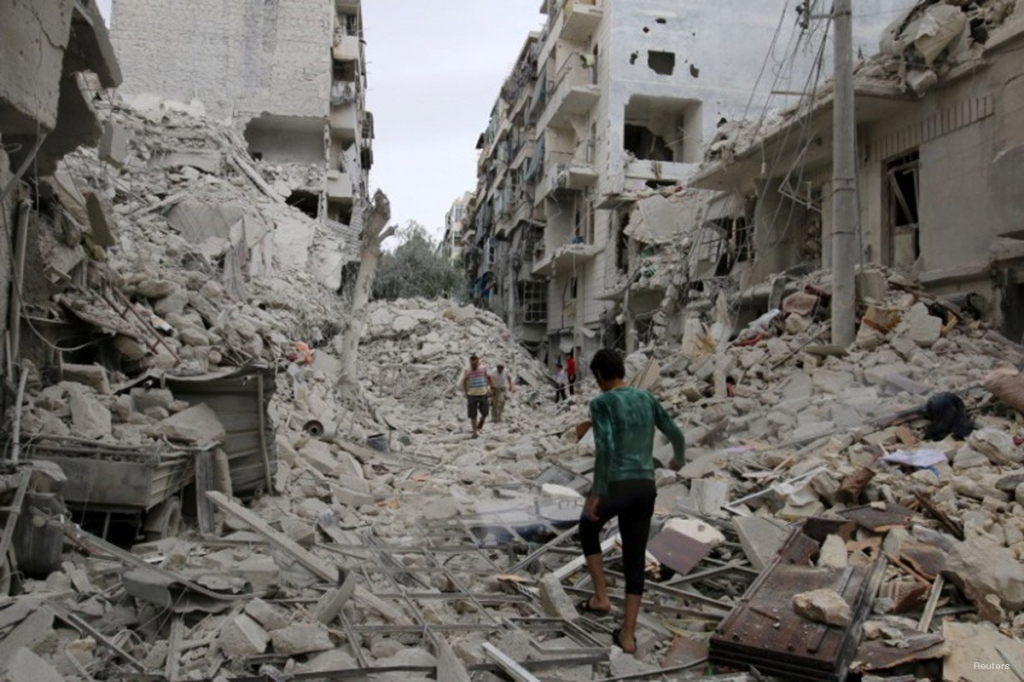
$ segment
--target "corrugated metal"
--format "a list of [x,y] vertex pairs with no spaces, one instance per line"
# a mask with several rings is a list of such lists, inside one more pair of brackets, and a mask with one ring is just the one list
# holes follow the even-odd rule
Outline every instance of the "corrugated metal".
[[[270,492],[266,481],[276,473],[277,457],[275,443],[275,430],[266,411],[276,388],[274,370],[266,367],[249,367],[220,373],[186,377],[165,376],[164,382],[177,399],[185,401],[191,405],[206,404],[216,413],[228,433],[223,449],[229,458],[234,495],[241,498],[250,497],[258,491]],[[263,399],[261,404],[259,397],[259,376],[263,377]],[[263,423],[263,437],[259,436],[261,415]]]

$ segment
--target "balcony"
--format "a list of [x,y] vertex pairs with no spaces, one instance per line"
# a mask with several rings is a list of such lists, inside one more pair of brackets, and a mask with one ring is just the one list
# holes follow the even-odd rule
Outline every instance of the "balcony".
[[356,140],[358,133],[358,114],[356,104],[346,104],[340,106],[332,107],[329,118],[331,134],[332,138],[345,142],[351,142]]
[[576,42],[581,42],[585,41],[596,32],[603,17],[603,0],[566,0],[562,12],[562,25],[560,38]]
[[582,116],[587,114],[596,104],[600,96],[600,87],[593,82],[593,69],[584,66],[582,55],[574,52],[567,60],[553,82],[549,83],[548,91],[550,95],[547,107],[538,122],[537,130],[544,130],[550,126],[565,127],[569,125],[571,116]]
[[537,258],[534,263],[532,271],[533,276],[552,276],[557,271],[567,271],[572,269],[574,265],[579,265],[593,260],[602,249],[598,246],[581,242],[563,246],[557,249],[549,256]]
[[645,182],[653,181],[666,183],[673,182],[683,182],[689,180],[698,170],[699,164],[695,163],[642,160],[633,160],[627,166],[625,175],[627,180],[637,180]]
[[354,192],[352,180],[349,174],[339,171],[328,171],[327,178],[327,192],[328,200],[333,203],[352,204],[354,197]]
[[343,34],[336,38],[332,52],[334,61],[343,62],[359,61],[361,57],[361,42],[358,36]]
[[[570,154],[550,153],[547,164],[548,170],[540,184],[536,193],[536,203],[540,203],[543,199],[558,191],[582,191],[595,185],[599,178],[598,172],[593,164],[573,159]],[[562,161],[557,159],[569,159]]]

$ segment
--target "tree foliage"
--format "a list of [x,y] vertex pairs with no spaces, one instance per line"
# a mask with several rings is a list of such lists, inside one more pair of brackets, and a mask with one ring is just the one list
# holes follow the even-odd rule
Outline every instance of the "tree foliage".
[[451,263],[428,233],[425,227],[415,221],[411,221],[397,233],[403,242],[392,252],[383,254],[379,263],[373,289],[373,298],[379,300],[420,297],[431,299],[450,297],[463,293],[464,279],[461,268]]

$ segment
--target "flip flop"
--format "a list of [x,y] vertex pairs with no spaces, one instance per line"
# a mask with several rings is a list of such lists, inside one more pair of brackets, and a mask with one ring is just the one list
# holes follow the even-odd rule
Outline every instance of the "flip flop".
[[591,606],[592,597],[587,597],[576,604],[576,607],[580,612],[601,615],[606,615],[610,613],[611,609],[598,609]]
[[624,646],[622,645],[621,640],[622,628],[616,628],[612,633],[613,644],[621,649],[625,653],[630,655],[634,655],[636,651],[635,642],[634,643],[634,647],[632,651],[626,650]]

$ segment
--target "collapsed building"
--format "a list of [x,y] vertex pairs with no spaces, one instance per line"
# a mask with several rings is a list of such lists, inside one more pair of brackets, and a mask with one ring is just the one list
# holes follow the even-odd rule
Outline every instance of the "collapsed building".
[[[488,128],[479,138],[478,186],[467,211],[464,262],[475,302],[501,314],[524,344],[553,363],[558,354],[575,349],[584,356],[605,345],[633,348],[650,334],[654,310],[639,302],[631,325],[613,309],[624,297],[623,280],[629,277],[630,237],[625,234],[632,205],[640,192],[685,185],[700,165],[705,147],[724,121],[735,121],[762,107],[765,97],[750,97],[760,80],[756,66],[773,58],[779,36],[772,38],[787,2],[738,3],[618,2],[614,0],[561,0],[542,3],[541,11],[548,18],[542,31],[528,36],[494,106]],[[796,51],[793,62],[776,66],[778,87],[795,96],[818,61],[816,53]],[[864,2],[859,9],[858,41],[861,46],[874,40],[892,3]],[[817,2],[807,4],[808,14],[820,9]],[[744,41],[730,41],[729,35],[744,35]]]
[[[1019,81],[1023,72],[1014,52],[1024,35],[1024,18],[1014,2],[984,2],[961,7],[940,3],[922,3],[900,16],[883,35],[881,55],[861,64],[855,73],[861,239],[858,261],[913,271],[933,292],[950,295],[1002,328],[1009,338],[1020,340],[1024,334],[1021,301],[1020,193],[1016,187],[1021,140]],[[760,128],[735,124],[721,131],[693,185],[723,192],[713,203],[703,227],[690,233],[693,248],[702,249],[709,240],[716,242],[717,253],[737,252],[734,263],[717,262],[715,276],[730,276],[749,306],[748,321],[771,308],[769,278],[792,269],[831,267],[831,182],[833,98],[829,81],[800,106],[782,113],[782,118]],[[708,281],[710,272],[692,269],[685,278],[690,291]]]
[[337,270],[358,259],[361,212],[355,207],[367,197],[369,171],[373,162],[373,116],[366,108],[366,64],[362,12],[360,0],[306,0],[283,3],[139,2],[128,0],[113,3],[113,42],[126,72],[120,92],[128,101],[145,106],[146,100],[192,102],[213,119],[229,121],[243,131],[249,152],[266,166],[272,166],[286,201],[319,221],[334,234],[339,252]]
[[[197,116],[200,107],[142,100],[129,107],[106,87],[116,62],[74,60],[73,55],[110,54],[96,9],[79,2],[51,15],[19,14],[16,34],[55,47],[65,26],[72,55],[47,52],[79,86],[58,107],[88,103],[100,149],[87,136],[48,156],[0,128],[5,153],[37,155],[11,188],[4,215],[26,268],[7,269],[18,313],[7,343],[7,456],[0,465],[0,675],[10,682],[117,679],[214,680],[359,679],[398,681],[677,679],[763,680],[1006,679],[1024,668],[1024,377],[1024,348],[904,271],[874,266],[861,271],[861,329],[854,347],[825,344],[829,275],[819,269],[779,285],[780,307],[734,336],[728,296],[714,296],[714,321],[686,318],[679,342],[667,334],[627,360],[629,384],[654,391],[687,433],[687,464],[681,472],[657,469],[658,498],[636,656],[607,645],[618,616],[582,611],[575,603],[592,592],[574,536],[593,464],[593,436],[577,437],[594,388],[581,381],[578,395],[552,408],[546,367],[521,346],[505,319],[474,307],[417,299],[371,303],[362,321],[358,390],[338,389],[345,305],[331,272],[332,230],[288,202],[275,166],[255,159],[235,124]],[[622,301],[650,307],[659,294],[688,280],[693,255],[682,227],[731,218],[741,203],[674,186],[631,194],[627,237],[632,240]],[[458,385],[467,355],[510,367],[518,385],[502,424],[486,424],[483,439],[469,439]],[[618,528],[610,523],[602,540],[615,606],[623,602]],[[58,118],[47,140],[72,134]],[[0,104],[11,104],[6,74]],[[997,35],[995,17],[980,26]]]

